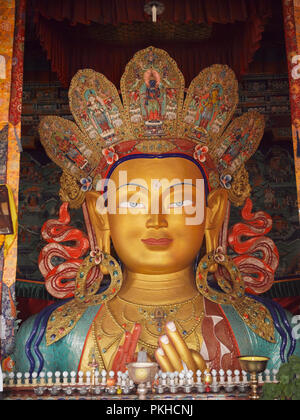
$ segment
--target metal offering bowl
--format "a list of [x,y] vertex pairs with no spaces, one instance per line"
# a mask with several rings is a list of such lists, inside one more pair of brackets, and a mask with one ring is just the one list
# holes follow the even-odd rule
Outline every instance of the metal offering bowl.
[[238,358],[242,369],[243,370],[248,373],[253,374],[257,374],[261,373],[265,371],[267,367],[267,365],[270,359],[268,357],[256,356],[242,356]]
[[246,372],[249,373],[251,378],[250,383],[251,391],[249,395],[249,399],[253,400],[257,400],[260,398],[258,388],[258,382],[257,375],[264,372],[270,359],[268,357],[256,356],[242,356],[238,358],[242,369]]
[[127,365],[129,376],[133,381],[134,383],[138,385],[137,391],[140,399],[144,400],[146,398],[147,388],[146,383],[150,382],[151,384],[154,380],[155,376],[158,371],[158,364],[149,362],[138,362],[134,363],[131,363]]
[[155,376],[158,371],[158,365],[157,363],[145,362],[138,362],[134,363],[131,363],[127,365],[129,375],[133,382],[137,384],[145,383],[149,382],[153,382]]

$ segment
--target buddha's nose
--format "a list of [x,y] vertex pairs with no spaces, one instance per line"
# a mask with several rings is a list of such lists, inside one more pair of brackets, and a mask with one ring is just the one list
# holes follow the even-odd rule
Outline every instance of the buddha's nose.
[[164,228],[168,227],[168,223],[166,219],[164,214],[158,213],[156,214],[150,214],[148,219],[146,223],[146,227],[149,228],[159,229],[160,228]]

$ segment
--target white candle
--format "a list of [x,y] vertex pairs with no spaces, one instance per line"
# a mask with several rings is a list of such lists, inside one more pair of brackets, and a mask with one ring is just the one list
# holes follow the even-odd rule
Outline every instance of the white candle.
[[[21,372],[17,372],[16,376],[17,378],[17,386],[22,386],[22,378],[23,374]],[[1,388],[1,383],[0,386]]]
[[40,379],[40,385],[45,385],[45,372],[41,372],[39,375]]
[[152,20],[154,23],[157,22],[157,7],[158,6],[154,5],[152,7]]
[[32,386],[36,386],[37,384],[37,375],[38,377],[37,372],[33,372],[32,375]]
[[88,371],[86,373],[86,385],[90,385],[91,383],[91,373],[92,372]]
[[56,371],[55,374],[55,383],[56,385],[60,384],[60,377],[61,373],[60,371]]
[[75,371],[71,371],[70,375],[71,377],[71,384],[74,385],[76,384],[76,373]]
[[68,375],[69,375],[67,371],[64,371],[63,374],[63,383],[64,385],[68,385]]

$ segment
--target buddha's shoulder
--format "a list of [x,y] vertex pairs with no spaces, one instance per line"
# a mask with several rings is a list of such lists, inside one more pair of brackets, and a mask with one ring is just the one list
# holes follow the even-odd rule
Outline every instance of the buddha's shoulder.
[[51,338],[54,343],[70,335],[84,335],[90,327],[95,318],[100,317],[105,311],[102,305],[96,305],[88,307],[78,308],[72,305],[72,301],[70,301],[59,305],[56,303],[42,310],[41,312],[30,317],[23,322],[21,324],[16,337],[16,342],[23,342],[44,332],[47,337],[47,345],[51,344]]
[[88,332],[91,325],[96,317],[101,315],[103,304],[89,306],[77,304],[74,300],[72,300],[54,309],[48,317],[46,324],[46,339],[48,346],[68,337],[80,336],[85,337]]

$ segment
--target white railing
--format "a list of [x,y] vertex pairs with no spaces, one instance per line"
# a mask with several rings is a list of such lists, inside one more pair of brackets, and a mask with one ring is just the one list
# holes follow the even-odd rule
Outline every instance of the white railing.
[[[79,371],[78,374],[74,371],[68,372],[42,372],[38,375],[35,371],[31,376],[29,373],[3,373],[3,384],[4,390],[33,390],[36,394],[41,395],[47,391],[55,395],[62,391],[69,395],[77,391],[82,394],[90,393],[97,394],[105,393],[114,394],[128,394],[136,390],[133,382],[129,377],[128,371],[124,373],[120,372],[104,371],[93,370],[85,373]],[[226,372],[222,370],[218,371],[214,370],[203,373],[198,369],[195,375],[190,371],[167,373],[159,371],[153,384],[147,383],[149,392],[161,394],[168,392],[175,393],[181,392],[190,393],[202,393],[211,392],[213,393],[224,392],[228,393],[235,392],[245,393],[248,389],[250,382],[249,376],[246,372],[237,370],[233,371],[229,370]],[[258,375],[258,380],[260,385],[267,383],[278,383],[277,377],[278,371],[274,370],[271,371],[267,370],[262,374]],[[108,379],[115,379],[114,384]]]

